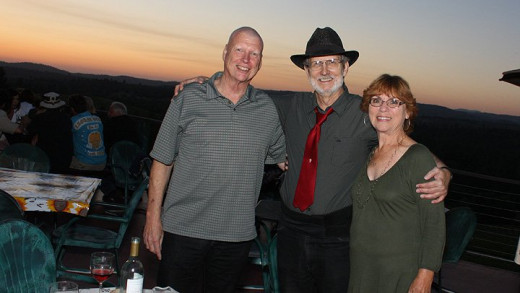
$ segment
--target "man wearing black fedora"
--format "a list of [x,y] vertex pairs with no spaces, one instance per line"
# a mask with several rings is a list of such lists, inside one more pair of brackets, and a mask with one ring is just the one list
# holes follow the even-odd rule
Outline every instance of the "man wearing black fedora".
[[[316,29],[307,44],[305,53],[291,56],[292,63],[305,71],[315,92],[300,92],[288,95],[271,97],[275,103],[286,138],[287,157],[290,164],[281,187],[282,213],[278,227],[278,265],[281,292],[328,292],[347,292],[349,273],[349,233],[352,205],[351,188],[357,174],[368,157],[371,148],[377,144],[377,135],[360,108],[361,96],[350,94],[343,81],[350,68],[360,56],[357,51],[345,50],[338,34],[330,27]],[[425,179],[435,178],[435,180],[418,186],[418,191],[436,202],[442,201],[446,196],[450,173],[436,168],[425,175]],[[181,86],[186,82],[203,80],[199,78],[183,81]],[[176,92],[182,88],[177,86]]]
[[[273,98],[278,109],[280,118],[286,134],[287,154],[290,165],[281,188],[282,206],[282,214],[278,231],[278,260],[280,284],[282,292],[347,292],[349,271],[349,232],[352,209],[351,187],[359,170],[366,161],[370,150],[377,142],[377,136],[370,124],[366,122],[365,115],[360,109],[361,98],[357,95],[350,94],[344,83],[344,79],[350,67],[355,63],[359,56],[357,51],[346,51],[338,34],[330,27],[316,29],[307,44],[305,54],[294,55],[290,57],[294,64],[305,71],[315,92],[299,93],[287,97]],[[446,195],[449,175],[436,168],[428,176],[438,178],[434,181],[423,185],[423,192],[428,194],[428,198],[443,200]]]

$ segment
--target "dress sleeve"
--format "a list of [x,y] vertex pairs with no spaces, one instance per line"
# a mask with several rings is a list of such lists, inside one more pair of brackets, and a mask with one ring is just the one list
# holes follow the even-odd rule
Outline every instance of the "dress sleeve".
[[412,173],[410,174],[413,179],[412,185],[415,195],[419,212],[420,230],[420,248],[419,267],[437,272],[441,268],[445,239],[445,211],[443,202],[435,204],[431,203],[431,200],[425,199],[421,199],[419,194],[415,192],[415,184],[424,182],[424,175],[435,166],[435,162],[431,153],[425,146],[418,145],[414,149],[410,170]]

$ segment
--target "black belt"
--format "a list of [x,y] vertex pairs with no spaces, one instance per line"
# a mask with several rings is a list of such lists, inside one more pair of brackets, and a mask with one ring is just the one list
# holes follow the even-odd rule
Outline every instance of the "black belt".
[[286,217],[288,221],[284,221],[286,225],[297,229],[298,223],[322,226],[326,235],[329,236],[348,236],[349,234],[352,215],[352,205],[325,215],[308,215],[296,212],[291,210],[282,203],[282,214]]

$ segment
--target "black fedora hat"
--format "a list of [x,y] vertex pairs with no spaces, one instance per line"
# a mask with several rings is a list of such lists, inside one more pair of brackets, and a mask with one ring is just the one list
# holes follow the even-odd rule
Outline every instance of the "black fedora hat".
[[295,55],[290,57],[293,63],[304,70],[304,62],[307,58],[319,56],[334,55],[345,55],[349,60],[349,65],[352,66],[359,56],[359,51],[345,51],[341,40],[338,34],[334,30],[329,27],[322,28],[317,28],[307,43],[305,54]]

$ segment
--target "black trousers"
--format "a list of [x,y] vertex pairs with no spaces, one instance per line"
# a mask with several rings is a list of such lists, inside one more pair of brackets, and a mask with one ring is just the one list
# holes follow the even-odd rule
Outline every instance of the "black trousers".
[[296,214],[282,207],[282,218],[278,227],[278,240],[277,244],[278,254],[278,265],[279,279],[281,292],[288,293],[344,293],[348,291],[350,267],[349,246],[349,231],[351,219],[351,207],[323,216],[308,216],[301,214]]
[[160,264],[157,282],[158,286],[170,286],[176,290],[183,293],[223,293],[227,292],[231,293],[235,292],[238,281],[248,260],[248,256],[252,241],[236,242],[230,242],[207,240],[182,236],[165,232],[162,245],[162,259]]

